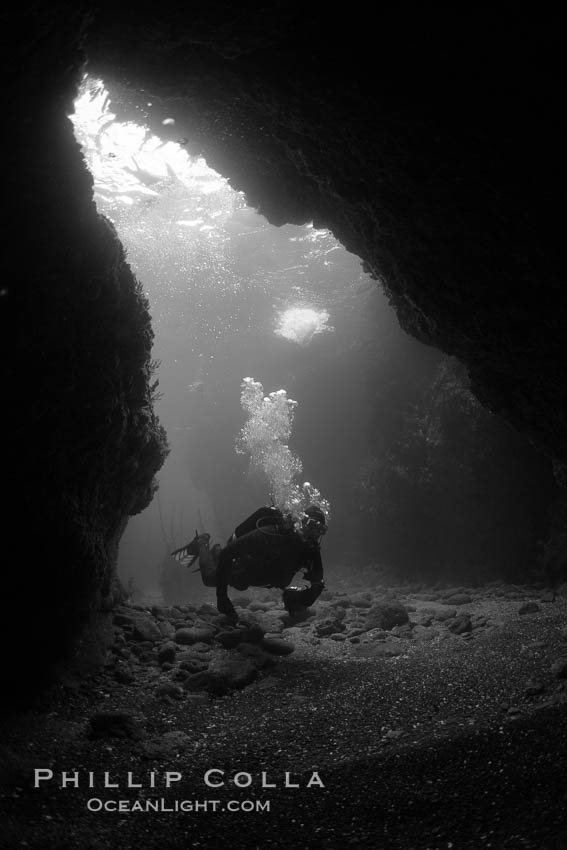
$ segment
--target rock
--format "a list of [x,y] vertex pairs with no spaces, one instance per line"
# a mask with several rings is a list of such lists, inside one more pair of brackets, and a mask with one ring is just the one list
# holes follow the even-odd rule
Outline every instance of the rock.
[[544,684],[541,682],[533,680],[529,680],[526,684],[524,688],[524,693],[528,696],[534,696],[539,694],[544,691]]
[[144,736],[139,722],[130,714],[117,712],[98,712],[90,718],[88,725],[88,737],[92,739],[111,738],[117,738],[139,740]]
[[282,656],[291,654],[295,650],[295,646],[293,644],[278,637],[270,635],[265,635],[262,640],[261,645],[262,648],[273,655],[277,655]]
[[276,603],[274,602],[253,602],[248,605],[248,607],[251,611],[264,612],[270,611],[274,607]]
[[551,665],[551,672],[556,678],[561,679],[567,679],[567,657],[559,659]]
[[209,662],[200,659],[196,657],[184,660],[179,663],[179,669],[186,672],[190,674],[194,674],[205,670],[209,667]]
[[189,645],[201,642],[209,643],[215,638],[215,630],[211,627],[204,627],[196,626],[189,628],[180,628],[175,634],[175,641],[180,644]]
[[438,632],[434,629],[423,626],[418,624],[413,628],[412,632],[412,636],[417,639],[422,640],[432,640],[437,636]]
[[325,637],[338,632],[345,630],[345,626],[340,620],[334,619],[326,619],[315,624],[314,627],[315,634],[319,637]]
[[189,670],[180,668],[174,672],[172,679],[175,681],[183,682],[191,675],[197,672],[202,672],[199,670],[193,670],[189,671]]
[[376,628],[389,630],[396,626],[403,625],[409,621],[409,616],[407,611],[401,603],[395,600],[383,600],[377,603],[375,602],[368,611],[366,617],[366,626],[368,630]]
[[155,692],[156,696],[161,697],[168,697],[174,699],[181,699],[183,695],[183,691],[179,686],[172,682],[166,682],[161,684],[156,688]]
[[201,616],[216,616],[218,613],[217,609],[211,604],[205,603],[197,609],[196,613]]
[[396,636],[403,637],[411,637],[412,627],[410,623],[405,624],[400,626],[394,626],[391,630],[391,634]]
[[257,643],[261,641],[264,635],[264,631],[259,625],[253,624],[247,627],[240,630],[242,642],[253,643]]
[[136,677],[135,676],[130,668],[124,665],[119,665],[121,666],[117,666],[114,672],[114,676],[115,680],[121,684],[130,684],[134,682]]
[[174,638],[175,632],[175,628],[171,622],[167,621],[159,621],[158,626],[161,633],[162,637],[169,639]]
[[434,617],[436,621],[442,622],[446,621],[455,617],[457,613],[455,608],[448,608],[444,609],[440,609],[435,612]]
[[244,608],[248,607],[253,600],[248,596],[240,594],[232,598],[232,602],[234,606],[238,606],[239,607]]
[[140,618],[135,620],[132,637],[136,640],[141,641],[155,642],[163,640],[162,634],[158,625],[153,619],[145,618]]
[[242,640],[242,630],[234,629],[218,632],[215,636],[215,640],[222,646],[227,649],[236,647]]
[[567,582],[565,582],[558,587],[556,591],[557,595],[563,597],[567,598]]
[[341,596],[336,599],[334,603],[335,605],[346,609],[351,607],[352,603],[350,597],[346,596]]
[[346,635],[345,635],[341,633],[334,633],[329,636],[330,639],[337,642],[342,642],[346,640]]
[[206,664],[210,662],[211,652],[207,653],[197,650],[195,645],[190,649],[188,649],[178,652],[176,659],[178,663],[194,661],[204,662]]
[[207,655],[212,651],[212,647],[209,644],[199,641],[191,646],[191,650],[185,650],[185,652],[198,653],[202,654]]
[[[415,627],[417,625],[424,627],[428,627],[432,624],[433,620],[433,614],[421,613],[416,616],[412,621]],[[454,608],[454,616],[456,615],[456,611]]]
[[450,605],[454,605],[458,606],[472,603],[472,598],[467,594],[461,593],[458,593],[445,597],[443,601]]
[[271,632],[280,633],[284,627],[284,621],[287,621],[288,615],[286,611],[271,608],[268,612],[251,612],[246,614],[246,622],[249,627],[261,628],[262,633]]
[[239,690],[252,683],[258,675],[258,666],[249,658],[238,655],[226,653],[226,655],[215,657],[208,670],[190,676],[183,684],[183,688],[188,691],[204,691],[214,696],[223,696],[231,690]]
[[131,614],[127,614],[118,612],[114,614],[113,619],[113,624],[119,626],[133,626],[135,619],[135,615]]
[[532,613],[534,613],[540,610],[539,606],[535,601],[531,601],[524,604],[519,608],[518,613],[521,615]]
[[472,622],[469,614],[464,613],[459,615],[453,620],[447,623],[447,627],[452,634],[459,635],[464,634],[472,631]]
[[171,663],[175,661],[176,657],[177,649],[174,643],[169,642],[164,644],[158,649],[157,658],[158,662],[162,664],[166,662]]
[[240,690],[253,682],[258,677],[258,667],[251,658],[238,654],[228,653],[225,655],[215,657],[210,665],[209,672],[214,676],[218,677],[221,681],[227,685],[230,690]]
[[372,606],[372,598],[370,594],[364,593],[366,594],[358,594],[350,598],[352,605],[359,608],[363,608],[370,609]]
[[177,610],[170,607],[154,605],[151,609],[153,616],[158,620],[169,620],[177,616]]
[[240,653],[252,661],[259,669],[275,664],[274,658],[269,654],[261,649],[258,643],[249,643],[243,642],[238,647],[238,652]]
[[563,627],[560,633],[560,636],[562,640],[567,640],[567,626],[566,626],[564,627]]

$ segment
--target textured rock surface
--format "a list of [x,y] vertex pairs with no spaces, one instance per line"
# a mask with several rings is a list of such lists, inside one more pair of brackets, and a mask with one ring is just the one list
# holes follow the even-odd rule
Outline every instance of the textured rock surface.
[[560,192],[555,173],[562,157],[554,95],[554,65],[560,54],[551,21],[520,13],[511,18],[504,10],[406,9],[398,4],[380,4],[373,27],[365,27],[358,16],[333,15],[321,3],[251,4],[247,16],[219,1],[203,7],[162,5],[152,13],[142,11],[121,23],[116,10],[97,17],[86,42],[93,70],[126,87],[128,99],[141,87],[158,104],[148,117],[157,127],[167,111],[176,113],[176,134],[183,136],[275,223],[315,221],[328,227],[385,282],[404,328],[420,338],[458,356],[468,365],[478,397],[564,460],[567,456],[567,440],[561,419],[566,390],[558,365],[565,325],[564,296],[560,284],[559,227]]

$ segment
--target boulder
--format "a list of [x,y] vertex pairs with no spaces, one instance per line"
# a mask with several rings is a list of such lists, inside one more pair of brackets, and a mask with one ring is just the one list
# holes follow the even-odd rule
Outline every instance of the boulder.
[[366,594],[357,594],[351,597],[351,601],[352,605],[358,608],[362,608],[369,609],[372,607],[372,598],[370,594],[364,593]]
[[184,671],[190,674],[194,674],[205,670],[209,667],[209,662],[196,657],[184,660],[179,663],[179,668]]
[[243,639],[242,630],[236,629],[219,631],[215,636],[215,640],[222,646],[227,649],[236,647]]
[[157,659],[159,663],[170,662],[168,663],[173,663],[176,658],[177,648],[175,644],[171,642],[167,642],[161,646],[158,650],[157,655]]
[[253,624],[247,627],[240,630],[241,636],[241,641],[249,643],[257,643],[261,641],[264,635],[264,630],[258,625]]
[[161,684],[156,688],[155,692],[156,696],[161,697],[166,697],[178,700],[182,698],[183,694],[182,688],[172,682],[166,682]]
[[275,664],[273,656],[263,650],[258,643],[251,643],[243,642],[238,647],[238,652],[250,660],[259,669]]
[[140,617],[135,620],[132,636],[134,640],[141,641],[155,642],[160,641],[163,639],[162,633],[156,621],[152,618]]
[[167,621],[158,621],[158,626],[161,633],[162,637],[169,639],[174,638],[175,632],[175,628],[171,622]]
[[449,596],[445,597],[443,601],[449,605],[453,605],[458,606],[471,603],[472,599],[470,595],[463,593],[456,593]]
[[413,629],[411,634],[413,638],[420,640],[431,640],[435,638],[438,633],[435,629],[426,627],[426,626],[418,624]]
[[295,646],[291,643],[273,635],[265,635],[262,640],[261,645],[262,649],[274,655],[282,656],[291,654],[295,650]]
[[409,621],[409,616],[407,610],[400,602],[393,599],[385,599],[374,603],[367,613],[365,626],[369,630],[375,628],[389,630],[396,626],[403,625]]
[[446,621],[455,617],[457,613],[455,608],[447,607],[449,608],[445,608],[437,610],[434,615],[434,619],[437,621],[442,622]]
[[114,672],[114,677],[117,682],[121,684],[132,684],[135,680],[135,676],[131,668],[125,665],[118,665]]
[[213,696],[222,696],[229,692],[229,686],[218,677],[207,670],[190,675],[183,683],[183,687],[185,691],[194,692],[206,692]]
[[198,626],[178,629],[175,634],[175,641],[180,644],[189,645],[195,644],[200,642],[209,643],[215,638],[215,631],[213,627]]
[[529,614],[530,613],[534,613],[540,610],[540,606],[534,601],[530,601],[522,605],[519,609],[518,613],[521,615]]
[[226,653],[215,657],[208,670],[189,676],[182,685],[186,691],[204,691],[214,696],[222,696],[233,690],[240,690],[253,682],[258,675],[258,667],[251,659],[239,654]]
[[315,624],[314,627],[315,634],[319,637],[325,637],[338,632],[345,630],[345,625],[340,620],[334,619],[325,619]]
[[463,613],[447,623],[447,627],[452,634],[459,635],[468,633],[472,631],[472,623],[470,615],[465,613]]

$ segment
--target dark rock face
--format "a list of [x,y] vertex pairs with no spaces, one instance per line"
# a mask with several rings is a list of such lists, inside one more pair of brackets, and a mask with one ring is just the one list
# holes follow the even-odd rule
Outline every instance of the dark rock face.
[[[8,451],[12,472],[4,486],[11,504],[4,554],[4,591],[8,609],[1,622],[9,641],[18,627],[18,604],[26,604],[30,646],[21,644],[22,658],[14,656],[6,677],[18,679],[19,667],[32,645],[39,669],[59,660],[74,639],[121,595],[114,574],[117,544],[128,517],[148,505],[154,491],[153,480],[166,455],[166,437],[154,415],[151,385],[151,347],[153,335],[147,301],[125,258],[113,226],[97,214],[92,198],[92,185],[68,118],[84,58],[78,46],[84,15],[74,12],[38,8],[14,25],[14,37],[21,35],[24,57],[19,84],[13,92],[11,121],[19,136],[11,141],[5,176],[15,202],[10,221],[13,262],[10,277],[4,275],[2,307],[7,319],[3,334],[5,383],[11,391]],[[16,536],[10,525],[25,530]]]
[[[187,136],[192,151],[199,152],[274,223],[311,221],[329,228],[385,284],[405,330],[459,358],[468,366],[476,396],[527,434],[561,464],[567,462],[566,383],[560,364],[567,318],[562,272],[558,171],[563,155],[558,128],[560,29],[549,10],[541,22],[523,11],[423,9],[384,4],[370,27],[360,12],[351,18],[316,3],[231,4],[165,2],[151,8],[97,10],[94,4],[36,3],[10,14],[6,29],[20,56],[5,84],[13,97],[6,123],[12,131],[4,176],[14,203],[9,207],[13,268],[2,289],[5,388],[9,393],[7,450],[17,471],[5,484],[13,509],[6,525],[25,522],[25,539],[6,534],[3,589],[11,607],[22,601],[38,634],[48,635],[33,652],[43,665],[58,658],[95,612],[112,606],[116,547],[128,516],[141,510],[151,498],[154,477],[166,454],[165,437],[151,407],[151,316],[112,227],[95,213],[91,183],[67,119],[86,54],[92,71],[144,103],[151,90],[156,129],[168,110],[176,112],[176,134]],[[13,638],[15,623],[5,619],[6,639]],[[16,674],[28,650],[13,661]]]
[[555,90],[560,52],[551,19],[520,13],[511,18],[504,10],[407,8],[402,4],[382,3],[370,28],[362,15],[334,15],[321,4],[249,4],[248,15],[220,1],[205,6],[170,4],[122,20],[114,10],[96,18],[86,41],[93,72],[127,87],[129,96],[142,87],[158,105],[150,116],[157,128],[166,113],[176,114],[176,135],[185,137],[274,223],[311,221],[327,227],[385,283],[403,326],[418,338],[460,358],[469,368],[473,389],[483,403],[506,418],[561,460],[567,459],[567,430],[558,411],[565,406],[566,386],[558,365],[565,331],[565,303],[560,280],[559,231],[560,190],[556,176],[562,158]]

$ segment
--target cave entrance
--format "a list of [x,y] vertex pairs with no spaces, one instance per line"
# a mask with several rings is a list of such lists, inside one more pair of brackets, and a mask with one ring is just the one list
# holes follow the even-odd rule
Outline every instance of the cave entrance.
[[[385,345],[402,336],[394,314],[378,286],[363,272],[359,258],[347,252],[328,232],[309,225],[276,227],[247,205],[245,197],[200,158],[188,155],[185,139],[176,137],[175,116],[163,116],[163,139],[153,134],[144,123],[118,119],[104,82],[86,77],[77,100],[73,123],[94,181],[94,196],[98,210],[112,221],[127,252],[127,257],[149,300],[155,336],[153,352],[160,386],[155,409],[167,432],[171,451],[159,476],[159,490],[150,507],[130,521],[122,540],[118,567],[123,581],[131,578],[146,596],[157,590],[167,552],[189,540],[196,528],[208,530],[215,539],[225,540],[235,524],[267,499],[266,482],[248,476],[248,460],[235,452],[235,439],[244,421],[239,399],[242,378],[249,376],[261,381],[267,393],[283,387],[299,403],[292,442],[304,465],[303,472],[331,502],[350,503],[364,455],[369,397],[365,362],[370,348],[378,358]],[[350,532],[338,518],[328,536],[335,552]],[[195,577],[192,594],[203,589]]]

